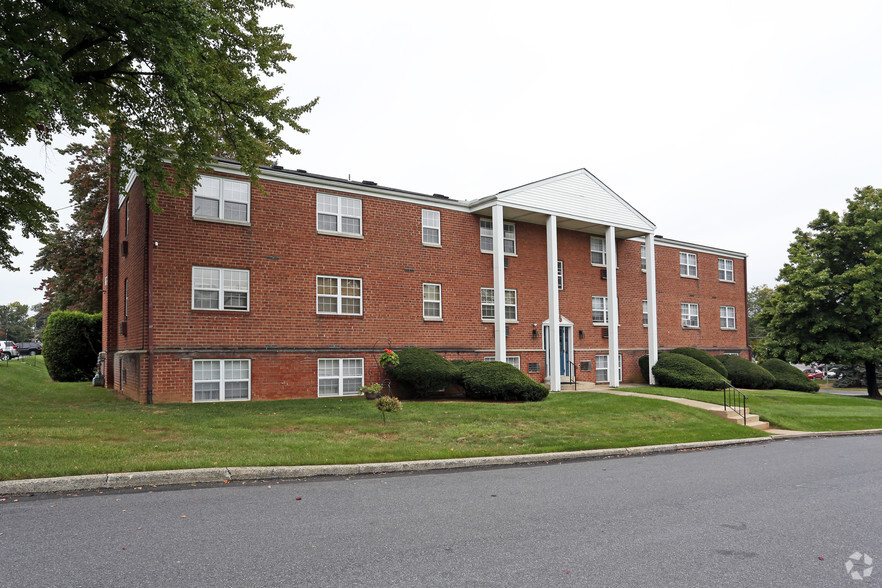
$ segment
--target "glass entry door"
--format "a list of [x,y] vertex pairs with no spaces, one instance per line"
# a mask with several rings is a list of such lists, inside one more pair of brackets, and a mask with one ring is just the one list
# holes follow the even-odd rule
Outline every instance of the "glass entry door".
[[[572,327],[561,325],[559,328],[559,362],[560,376],[571,376],[571,361],[572,351],[570,347]],[[550,348],[548,336],[550,327],[546,324],[543,328],[543,346],[545,351],[546,367],[549,363],[549,348]]]

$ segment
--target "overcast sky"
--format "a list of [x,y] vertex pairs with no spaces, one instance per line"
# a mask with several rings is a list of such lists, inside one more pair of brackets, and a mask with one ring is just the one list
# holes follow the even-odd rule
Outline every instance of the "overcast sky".
[[[658,235],[748,253],[748,285],[774,284],[795,228],[806,226],[822,208],[841,211],[857,186],[882,186],[882,49],[877,36],[882,22],[882,3],[875,1],[726,2],[492,1],[477,0],[436,3],[399,1],[295,0],[296,8],[268,12],[266,21],[282,24],[297,60],[279,80],[295,104],[319,96],[319,105],[301,121],[311,134],[287,136],[303,153],[279,158],[284,167],[469,200],[575,169],[586,168],[657,225]],[[68,206],[66,158],[35,144],[15,152],[46,177],[47,199],[54,208]],[[40,302],[39,275],[28,272],[39,245],[18,239],[26,253],[16,260],[22,272],[0,272],[0,302]],[[60,137],[55,146],[64,146],[72,138]]]

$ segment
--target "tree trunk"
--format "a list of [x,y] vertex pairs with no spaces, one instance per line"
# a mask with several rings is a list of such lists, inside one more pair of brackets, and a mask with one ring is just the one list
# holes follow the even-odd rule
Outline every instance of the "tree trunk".
[[876,375],[876,366],[875,362],[865,362],[865,365],[867,381],[868,396],[871,398],[882,400]]

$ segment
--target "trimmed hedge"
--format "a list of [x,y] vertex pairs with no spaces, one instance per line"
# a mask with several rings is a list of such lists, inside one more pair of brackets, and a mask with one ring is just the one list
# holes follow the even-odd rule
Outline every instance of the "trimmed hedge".
[[398,352],[399,360],[399,365],[387,370],[390,375],[407,391],[418,397],[423,397],[435,394],[460,381],[460,368],[433,351],[425,348],[405,348]]
[[638,365],[642,376],[645,382],[648,384],[650,380],[649,375],[649,359],[648,355],[644,355],[638,358]]
[[474,361],[463,367],[461,371],[462,381],[467,397],[480,400],[513,401],[540,401],[548,396],[549,390],[544,386],[535,381],[515,367],[505,362],[489,361]]
[[718,357],[729,372],[729,379],[735,387],[753,389],[771,389],[775,384],[775,380],[774,376],[762,367],[747,360],[739,356],[731,355],[723,355]]
[[720,374],[725,378],[728,378],[728,371],[722,363],[715,357],[705,351],[690,347],[679,347],[670,351],[674,353],[688,356],[701,362]]
[[760,366],[772,374],[774,381],[774,387],[780,389],[809,392],[817,392],[820,386],[815,382],[809,379],[801,370],[782,360],[778,359],[770,359],[760,363]]
[[686,355],[671,353],[662,353],[652,370],[658,385],[668,387],[707,390],[719,390],[725,388],[727,385],[719,373],[695,359]]
[[91,379],[97,370],[97,359],[102,343],[102,315],[71,311],[56,311],[50,315],[42,334],[43,353],[47,370],[53,381],[64,382],[87,381]]

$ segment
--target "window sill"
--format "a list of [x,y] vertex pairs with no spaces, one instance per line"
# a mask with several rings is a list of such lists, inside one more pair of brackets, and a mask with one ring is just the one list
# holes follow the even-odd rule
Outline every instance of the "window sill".
[[194,215],[190,218],[195,221],[213,222],[214,223],[231,225],[238,226],[246,226],[250,227],[251,225],[250,221],[238,221],[212,217],[203,217]]
[[322,235],[342,237],[346,238],[359,239],[364,239],[364,236],[361,234],[356,235],[356,234],[345,233],[319,230],[317,228],[316,233]]
[[357,314],[351,313],[337,313],[317,312],[316,314],[319,316],[330,316],[353,317],[361,317],[364,315],[361,313]]
[[[490,324],[494,324],[496,319],[492,319],[482,318],[482,323]],[[518,324],[518,322],[515,318],[515,320],[510,319],[506,319],[506,324]]]
[[682,329],[687,330],[700,330],[700,327],[696,326],[688,326],[684,325],[683,324]]
[[246,313],[250,312],[250,309],[242,309],[208,308],[195,308],[191,307],[191,311],[204,312],[227,312],[242,313]]
[[[503,252],[503,255],[509,257],[517,257],[517,253],[509,253]],[[479,251],[483,254],[489,254],[491,255],[495,252],[486,250],[484,250]]]
[[423,317],[424,322],[443,322],[443,318],[441,317],[427,317]]
[[438,248],[442,248],[442,245],[439,243],[431,243],[423,242],[422,245],[426,247]]
[[683,278],[696,280],[700,279],[696,276],[692,276],[681,274],[680,273],[680,277]]
[[733,284],[736,282],[733,280],[719,280],[720,282],[725,283],[729,283]]
[[721,330],[724,331],[737,331],[737,328],[729,328],[721,327]]

